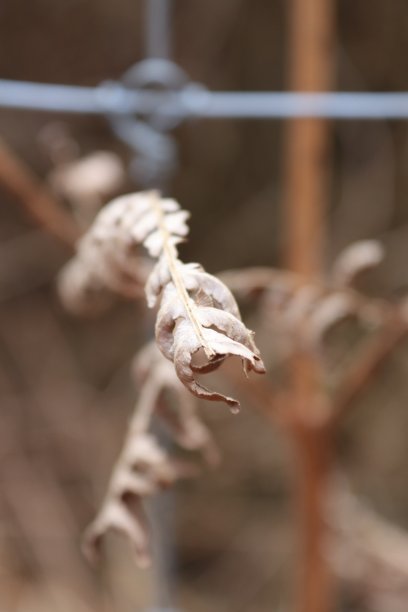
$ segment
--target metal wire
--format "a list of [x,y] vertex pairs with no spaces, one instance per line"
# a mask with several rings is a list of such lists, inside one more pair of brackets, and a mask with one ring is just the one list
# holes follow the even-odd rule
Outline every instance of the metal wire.
[[125,114],[137,112],[147,112],[152,108],[152,101],[148,92],[127,91],[123,86],[115,82],[110,82],[94,87],[46,84],[21,81],[0,80],[0,107],[24,110],[33,110],[62,113],[99,114],[107,114],[112,113]]
[[184,91],[180,93],[181,105],[187,116],[215,118],[277,119],[314,117],[319,118],[348,119],[408,119],[408,93],[288,93],[282,92],[272,93],[256,92],[252,93]]
[[170,57],[171,37],[170,17],[171,5],[170,0],[149,0],[146,4],[146,11],[145,58],[159,58],[166,59]]
[[0,107],[8,108],[54,112],[92,114],[148,114],[153,112],[175,117],[181,120],[192,118],[283,119],[297,117],[301,118],[308,117],[340,119],[408,119],[408,93],[310,93],[260,92],[211,92],[200,86],[193,84],[186,86],[178,92],[158,92],[128,89],[119,83],[108,83],[93,87],[74,86],[0,80]]

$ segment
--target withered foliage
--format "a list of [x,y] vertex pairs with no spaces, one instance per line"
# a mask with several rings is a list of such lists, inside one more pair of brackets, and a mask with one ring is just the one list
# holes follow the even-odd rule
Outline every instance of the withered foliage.
[[[237,400],[206,388],[197,380],[197,376],[214,371],[231,355],[241,358],[245,372],[263,373],[265,369],[251,331],[242,322],[237,304],[227,284],[244,297],[256,295],[261,325],[273,334],[275,349],[281,362],[298,351],[310,351],[317,355],[325,349],[326,335],[338,324],[349,317],[378,332],[387,320],[390,310],[386,302],[365,297],[354,287],[361,273],[378,265],[384,256],[381,245],[373,240],[354,244],[343,251],[334,263],[325,280],[312,283],[285,271],[264,268],[224,273],[221,280],[207,273],[199,264],[181,262],[177,248],[188,234],[188,213],[175,202],[152,191],[117,198],[100,212],[91,228],[79,243],[77,255],[62,273],[59,286],[62,298],[71,310],[93,310],[116,294],[132,299],[140,298],[143,286],[148,306],[157,309],[155,332],[156,340],[140,351],[131,369],[141,391],[122,451],[115,466],[100,510],[84,537],[84,550],[90,561],[97,558],[103,536],[111,530],[124,534],[131,542],[138,564],[145,567],[150,561],[148,523],[143,507],[144,500],[182,479],[197,475],[199,465],[174,454],[174,447],[163,449],[155,435],[154,419],[165,426],[175,445],[186,451],[197,451],[208,465],[216,465],[219,460],[218,451],[207,428],[197,416],[194,397],[210,400],[222,400],[232,407],[238,406]],[[142,245],[156,262],[153,268],[141,251]],[[404,317],[404,306],[399,305],[398,314]]]
[[50,174],[48,179],[53,189],[58,193],[64,196],[71,205],[76,216],[80,222],[85,220],[85,213],[88,208],[88,216],[93,213],[93,217],[106,199],[113,196],[122,186],[125,181],[125,174],[122,162],[116,154],[108,151],[96,151],[89,155],[59,164]]
[[115,200],[115,206],[106,206],[98,215],[92,226],[78,243],[76,256],[64,267],[59,276],[58,285],[60,296],[66,308],[76,314],[86,313],[99,310],[104,307],[108,300],[108,296],[117,294],[130,299],[139,299],[143,294],[143,288],[150,266],[148,261],[139,250],[133,238],[125,233],[121,221],[129,207],[129,196],[124,196]]
[[336,259],[333,265],[332,272],[332,281],[336,287],[349,287],[353,285],[360,274],[379,265],[384,260],[384,250],[382,245],[376,240],[363,240],[354,243],[345,248]]
[[[134,376],[141,386],[139,396],[122,451],[113,470],[107,493],[97,516],[85,534],[84,543],[84,552],[91,561],[97,560],[102,536],[110,530],[124,534],[132,544],[136,559],[140,566],[147,566],[150,561],[148,526],[143,510],[143,500],[175,483],[178,479],[195,476],[198,472],[197,464],[187,460],[172,457],[162,448],[153,434],[149,431],[155,415],[163,421],[174,441],[182,448],[189,451],[198,451],[209,465],[214,466],[220,461],[218,451],[207,428],[198,417],[195,407],[195,400],[176,377],[173,366],[161,355],[154,343],[150,343],[137,354],[133,368]],[[172,403],[166,393],[172,393]]]
[[[65,305],[73,312],[96,310],[115,293],[131,299],[139,298],[144,283],[148,307],[158,307],[155,330],[156,340],[140,352],[133,369],[136,378],[141,386],[140,395],[124,446],[116,465],[101,510],[86,533],[84,549],[89,558],[95,559],[102,536],[111,529],[125,534],[131,540],[139,565],[146,565],[149,559],[148,533],[142,507],[143,500],[179,479],[196,474],[196,468],[190,463],[170,457],[150,431],[153,413],[165,423],[175,442],[185,450],[200,452],[209,465],[218,463],[218,452],[207,429],[196,414],[193,396],[209,400],[222,400],[232,407],[240,405],[237,400],[206,388],[196,379],[197,375],[211,372],[218,368],[229,355],[241,357],[245,374],[252,370],[262,374],[265,370],[251,331],[242,322],[236,301],[227,286],[218,279],[204,271],[200,264],[185,264],[179,259],[177,246],[188,234],[187,220],[190,215],[171,199],[164,199],[155,191],[118,197],[101,211],[90,229],[80,241],[76,256],[62,272],[59,281],[60,294]],[[152,271],[141,249],[141,244],[157,262]],[[169,391],[174,402],[169,402]]]
[[373,239],[354,243],[343,250],[335,260],[325,279],[319,282],[310,282],[290,272],[269,268],[251,268],[246,270],[228,271],[221,274],[221,278],[230,286],[235,293],[244,297],[255,297],[258,303],[258,314],[264,327],[274,333],[275,341],[280,336],[286,346],[279,345],[280,358],[300,348],[304,350],[319,351],[323,347],[326,336],[335,326],[346,319],[353,319],[374,328],[379,325],[389,310],[385,302],[375,299],[369,298],[356,289],[356,284],[362,273],[379,265],[384,257],[382,245]]
[[[178,377],[191,392],[198,397],[210,400],[223,400],[231,406],[238,406],[238,401],[217,392],[210,391],[197,381],[196,374],[209,372],[217,369],[228,355],[241,356],[245,372],[252,370],[259,373],[264,373],[264,366],[253,340],[253,334],[242,323],[236,302],[228,288],[213,276],[206,273],[199,264],[183,264],[178,257],[177,246],[189,232],[186,223],[188,215],[174,200],[161,200],[154,191],[146,195],[144,210],[140,207],[139,226],[139,237],[152,257],[158,257],[158,262],[150,275],[146,285],[146,294],[149,306],[154,307],[159,299],[159,309],[155,330],[157,343],[164,356],[174,363]],[[201,350],[204,358],[201,363],[194,363],[193,356]]]
[[[131,298],[139,297],[141,285],[146,278],[146,265],[138,247],[143,244],[150,256],[158,260],[146,282],[146,294],[149,307],[159,306],[156,325],[156,341],[164,356],[173,362],[179,379],[197,397],[212,400],[221,400],[233,407],[240,405],[237,400],[207,389],[196,379],[196,375],[210,372],[219,367],[226,357],[234,355],[241,358],[245,373],[251,370],[262,374],[265,370],[251,331],[242,323],[237,304],[230,290],[220,280],[205,272],[199,264],[185,264],[179,260],[177,245],[184,240],[189,230],[186,222],[189,216],[174,200],[160,197],[155,191],[118,197],[98,215],[92,227],[79,244],[77,256],[61,274],[60,292],[65,303],[73,310],[77,310],[94,292],[95,285]],[[202,352],[203,359],[196,363],[193,357]]]

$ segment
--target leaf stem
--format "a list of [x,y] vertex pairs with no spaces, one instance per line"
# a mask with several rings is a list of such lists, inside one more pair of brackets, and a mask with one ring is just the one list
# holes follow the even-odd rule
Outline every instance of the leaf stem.
[[170,235],[165,223],[164,214],[159,202],[160,200],[158,192],[152,192],[152,206],[157,214],[158,226],[163,238],[163,251],[166,257],[172,281],[179,295],[195,333],[208,359],[213,358],[216,354],[205,339],[202,326],[198,319],[196,312],[196,307],[193,301],[190,297],[185,287],[184,283],[177,266],[177,251],[170,241]]

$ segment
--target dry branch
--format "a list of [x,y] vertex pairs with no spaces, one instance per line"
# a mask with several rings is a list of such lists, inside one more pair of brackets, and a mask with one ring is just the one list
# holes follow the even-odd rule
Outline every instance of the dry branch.
[[382,366],[386,360],[404,339],[406,338],[408,330],[408,322],[397,307],[388,314],[383,324],[381,330],[375,333],[373,338],[367,342],[363,350],[341,382],[338,392],[335,398],[335,404],[332,419],[332,426],[334,427],[352,405],[353,401],[368,385],[377,372]]
[[63,206],[46,188],[27,166],[1,141],[0,146],[0,183],[18,198],[32,218],[54,236],[72,249],[80,235],[80,231],[70,214],[64,210]]

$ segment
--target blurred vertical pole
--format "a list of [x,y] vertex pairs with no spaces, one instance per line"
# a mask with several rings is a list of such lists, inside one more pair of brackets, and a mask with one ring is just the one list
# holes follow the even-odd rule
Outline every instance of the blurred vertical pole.
[[[174,536],[175,526],[175,500],[173,492],[164,492],[153,499],[148,505],[149,516],[152,524],[153,536],[153,557],[154,563],[155,603],[149,612],[177,612],[173,604],[175,597],[175,571],[176,561]],[[145,59],[170,59],[171,51],[171,0],[145,0]],[[165,189],[164,181],[158,179],[156,186]],[[162,441],[164,446],[170,444],[169,438],[165,435]],[[163,436],[155,424],[157,435]]]
[[145,56],[149,59],[155,58],[168,59],[170,55],[171,45],[171,25],[170,21],[171,5],[171,0],[146,0],[145,6],[146,16],[145,21],[146,25],[145,32]]
[[[321,387],[318,362],[311,353],[300,352],[292,359],[291,372],[293,424],[291,431],[295,455],[297,475],[297,506],[300,534],[299,568],[296,612],[328,612],[332,605],[332,587],[325,553],[326,533],[324,512],[331,461],[331,438],[324,418],[328,407]],[[328,179],[330,134],[328,121],[320,119],[293,119],[287,123],[284,175],[286,262],[290,270],[301,275],[308,281],[318,280],[322,272],[324,258],[326,205],[328,198]],[[289,0],[288,5],[288,85],[291,90],[306,92],[322,92],[331,89],[333,70],[333,45],[335,0]]]
[[[327,195],[327,186],[329,143],[330,134],[327,119],[292,119],[287,123],[286,140],[285,193],[286,201],[286,228],[287,262],[291,270],[313,279],[321,272],[324,244],[324,226]],[[298,92],[323,92],[331,89],[333,72],[334,0],[290,0],[288,4],[289,8],[288,81],[289,89]]]

